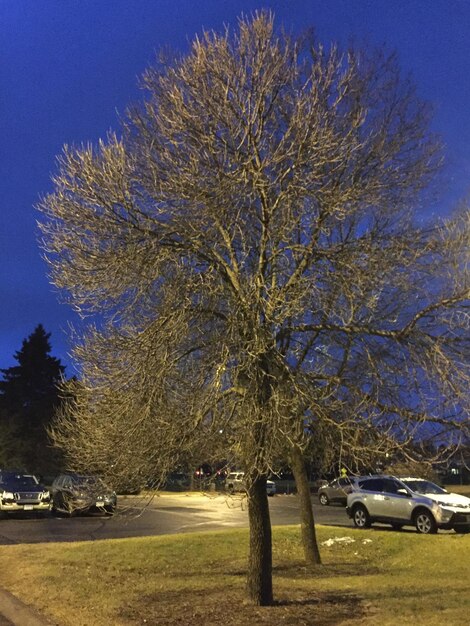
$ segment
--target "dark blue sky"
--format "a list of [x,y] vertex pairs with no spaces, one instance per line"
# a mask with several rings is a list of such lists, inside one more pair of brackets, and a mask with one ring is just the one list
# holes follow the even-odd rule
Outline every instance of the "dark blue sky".
[[384,43],[398,51],[403,69],[412,72],[420,95],[435,105],[434,129],[441,134],[447,147],[447,184],[443,187],[441,201],[433,210],[445,215],[453,203],[470,190],[470,0],[206,0],[0,0],[0,369],[14,364],[13,354],[39,322],[51,333],[52,352],[68,365],[67,323],[75,317],[67,306],[59,303],[57,295],[49,284],[36,240],[36,213],[33,206],[40,195],[51,190],[50,174],[54,171],[56,157],[64,143],[94,142],[109,129],[117,126],[117,114],[138,97],[137,78],[153,59],[157,50],[164,45],[184,50],[195,34],[207,28],[220,30],[226,23],[235,24],[237,16],[264,7],[274,10],[277,22],[296,32],[313,25],[320,40],[346,42],[352,37],[378,44]]

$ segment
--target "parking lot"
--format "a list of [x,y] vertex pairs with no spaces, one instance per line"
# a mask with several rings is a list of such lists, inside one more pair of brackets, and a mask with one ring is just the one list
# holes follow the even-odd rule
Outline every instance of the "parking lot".
[[[0,520],[0,544],[7,544],[91,540],[168,534],[221,529],[233,527],[248,527],[248,519],[245,498],[238,496],[228,497],[222,494],[205,495],[201,494],[181,494],[169,495],[165,494],[149,500],[136,496],[119,498],[117,514],[111,518],[96,513],[70,517],[48,514],[41,518],[31,515],[23,514]],[[269,499],[271,519],[273,525],[299,524],[298,499],[293,495],[277,495]],[[316,523],[352,527],[352,523],[348,518],[343,507],[337,506],[323,507],[315,503],[314,508]]]

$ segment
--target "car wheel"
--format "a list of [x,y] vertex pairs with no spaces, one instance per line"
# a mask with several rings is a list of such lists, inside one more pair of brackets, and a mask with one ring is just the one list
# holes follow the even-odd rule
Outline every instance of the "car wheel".
[[455,527],[454,529],[456,533],[462,534],[466,534],[470,533],[470,526],[462,526],[458,527]]
[[418,532],[422,534],[435,534],[437,531],[437,526],[434,518],[431,513],[426,510],[420,510],[415,514],[414,520],[415,526]]
[[365,528],[369,528],[371,525],[370,517],[366,508],[361,505],[357,505],[353,511],[353,522],[356,527],[361,529]]
[[61,515],[61,511],[60,510],[56,505],[57,504],[53,503],[51,509],[51,513],[54,515],[59,516]]
[[329,504],[329,500],[326,494],[322,493],[319,497],[319,501],[321,505],[325,506]]

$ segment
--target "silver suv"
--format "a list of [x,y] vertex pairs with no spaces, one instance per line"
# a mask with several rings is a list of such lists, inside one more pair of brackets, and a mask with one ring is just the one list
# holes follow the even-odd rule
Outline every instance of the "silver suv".
[[354,488],[356,478],[346,476],[344,477],[338,478],[322,486],[318,490],[318,497],[320,504],[324,506],[336,503],[346,506],[347,500],[347,496]]
[[357,479],[356,490],[348,495],[346,510],[357,528],[366,528],[375,522],[391,524],[393,528],[400,529],[407,525],[413,525],[419,533],[427,534],[436,533],[438,529],[453,529],[459,533],[470,533],[470,498],[449,492],[430,481],[411,477],[399,479],[393,476],[368,476]]

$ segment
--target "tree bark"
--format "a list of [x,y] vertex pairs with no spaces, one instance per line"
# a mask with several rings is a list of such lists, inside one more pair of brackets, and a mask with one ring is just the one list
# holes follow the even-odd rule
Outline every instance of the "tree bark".
[[321,564],[321,558],[317,542],[310,490],[309,482],[304,459],[300,450],[294,447],[291,451],[291,466],[294,476],[299,499],[299,503],[301,526],[301,534],[305,559],[307,564],[312,565]]
[[248,487],[248,510],[250,533],[250,541],[247,586],[247,590],[250,598],[256,605],[267,606],[273,604],[272,577],[272,538],[268,499],[266,491],[266,477],[257,477]]

